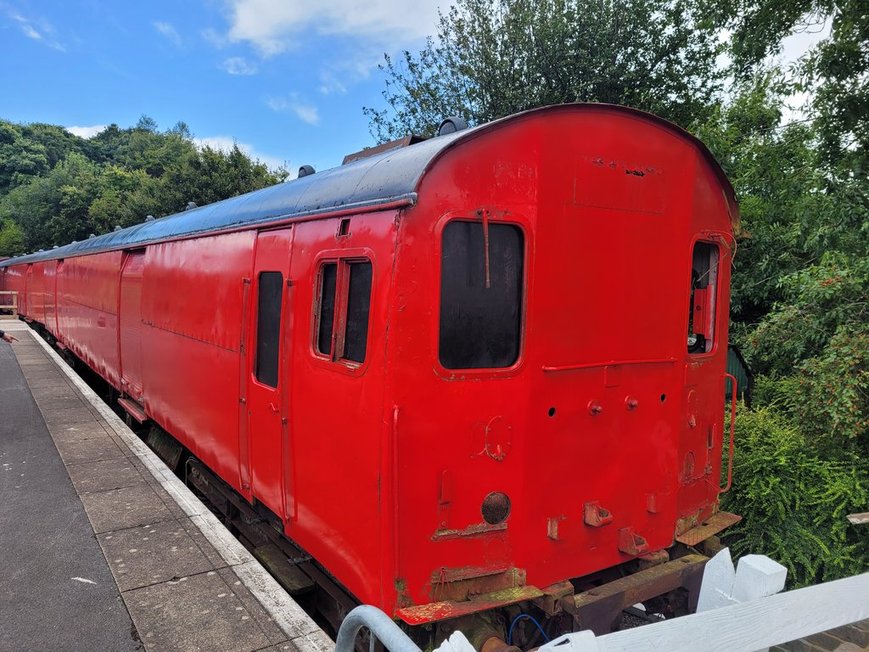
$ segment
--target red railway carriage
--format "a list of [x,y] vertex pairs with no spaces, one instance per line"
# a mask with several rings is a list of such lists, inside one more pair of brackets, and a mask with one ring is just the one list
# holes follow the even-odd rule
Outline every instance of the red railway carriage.
[[730,264],[738,211],[731,185],[703,145],[675,126],[641,112],[607,105],[567,105],[536,110],[372,156],[267,189],[53,250],[2,262],[4,287],[20,291],[22,310],[123,394],[126,410],[157,423],[249,502],[264,506],[281,520],[285,535],[309,552],[357,598],[414,625],[541,597],[577,578],[713,534],[733,520],[717,511],[725,431],[723,410]]

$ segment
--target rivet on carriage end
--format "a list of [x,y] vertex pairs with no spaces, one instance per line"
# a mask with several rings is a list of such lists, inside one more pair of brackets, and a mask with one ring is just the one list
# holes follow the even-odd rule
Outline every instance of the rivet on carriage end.
[[628,396],[625,400],[625,404],[627,409],[631,411],[637,408],[639,404],[638,400],[632,396]]
[[589,413],[593,416],[600,414],[603,410],[603,406],[599,402],[595,401],[590,401],[588,404],[588,409]]

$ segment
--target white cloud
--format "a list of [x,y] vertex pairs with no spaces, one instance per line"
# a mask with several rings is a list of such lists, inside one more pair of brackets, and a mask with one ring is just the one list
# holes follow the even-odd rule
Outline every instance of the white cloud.
[[271,0],[230,0],[230,26],[228,37],[230,41],[251,43],[264,56],[272,56],[289,48],[307,31],[311,30],[324,35],[339,35],[377,44],[383,48],[394,48],[409,44],[433,33],[437,20],[437,6],[447,4],[446,0],[371,0],[363,4],[355,0],[332,0],[328,2],[275,2]]
[[37,19],[31,19],[26,17],[19,13],[10,10],[6,13],[18,26],[22,33],[28,38],[61,52],[66,52],[66,48],[54,37],[55,31],[53,26],[46,21]]
[[182,44],[182,38],[174,26],[166,22],[157,21],[153,23],[154,28],[162,35],[172,42],[176,47],[180,47]]
[[89,126],[71,126],[65,127],[66,130],[74,135],[87,139],[94,137],[105,129],[106,129],[107,125],[93,125]]
[[315,105],[302,101],[298,98],[297,94],[294,93],[285,98],[277,97],[269,97],[266,101],[266,105],[275,112],[290,112],[296,115],[299,119],[308,124],[313,125],[318,124],[320,119],[318,110]]
[[271,169],[276,169],[280,167],[288,167],[290,162],[286,159],[266,154],[256,151],[254,147],[248,144],[239,142],[235,139],[229,136],[218,135],[209,137],[199,138],[193,138],[194,144],[200,148],[209,147],[212,149],[227,152],[231,151],[234,146],[238,146],[240,150],[252,159],[261,161]]
[[228,74],[235,75],[253,75],[257,73],[257,66],[249,62],[244,57],[230,57],[223,62],[222,67]]

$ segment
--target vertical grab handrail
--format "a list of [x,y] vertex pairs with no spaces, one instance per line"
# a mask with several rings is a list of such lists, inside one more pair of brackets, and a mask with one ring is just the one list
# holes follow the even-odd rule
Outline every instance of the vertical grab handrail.
[[725,377],[730,379],[732,383],[731,398],[730,424],[728,460],[727,479],[727,483],[724,488],[719,488],[719,495],[725,493],[730,490],[732,483],[733,466],[735,439],[735,425],[737,406],[738,386],[738,382],[735,376],[729,373],[724,373]]
[[416,645],[400,627],[381,610],[371,605],[360,605],[352,610],[341,623],[336,640],[336,652],[353,652],[357,636],[363,627],[368,629],[373,641],[374,637],[381,642],[385,648],[391,652],[421,652],[420,648]]

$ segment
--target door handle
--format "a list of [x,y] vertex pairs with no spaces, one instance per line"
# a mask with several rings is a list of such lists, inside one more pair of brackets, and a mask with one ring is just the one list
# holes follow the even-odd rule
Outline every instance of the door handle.
[[274,414],[278,414],[279,412],[279,410],[272,401],[269,403],[269,407]]

